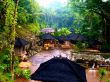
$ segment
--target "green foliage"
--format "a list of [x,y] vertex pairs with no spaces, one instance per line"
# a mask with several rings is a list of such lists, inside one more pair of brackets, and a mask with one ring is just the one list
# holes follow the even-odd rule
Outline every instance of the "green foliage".
[[67,28],[61,28],[59,32],[58,30],[55,34],[55,35],[60,36],[64,35],[65,36],[70,34],[71,33],[69,29]]
[[109,82],[110,82],[110,78],[109,80],[106,81]]
[[16,77],[23,77],[27,79],[30,79],[31,70],[29,69],[23,69],[17,68],[16,67],[15,72]]
[[[6,48],[1,51],[0,52],[0,59],[1,57],[0,62],[0,78],[1,76],[0,81],[3,82],[8,82],[6,81],[11,82],[13,82],[9,79],[11,79],[11,74],[10,70],[11,66],[10,61],[11,63],[10,53],[10,49],[8,48]],[[14,65],[14,68],[17,68],[19,62],[18,57],[15,57],[15,61],[16,61]],[[2,79],[2,77],[3,77],[3,78]]]
[[10,66],[10,53],[9,49],[3,49],[0,53],[0,59],[1,57],[0,62],[0,76],[5,78],[0,78],[0,81],[4,82],[9,81],[10,77],[11,79]]
[[18,13],[18,24],[23,25],[25,25],[29,23],[38,23],[40,15],[39,13],[40,11],[39,5],[37,4],[38,3],[33,0],[23,0],[25,1],[20,0],[19,2]]
[[88,47],[88,44],[85,42],[82,43],[81,41],[78,41],[76,45],[75,44],[74,49],[78,51],[82,51]]
[[38,35],[40,32],[40,28],[38,23],[34,24],[28,24],[27,29],[33,33]]
[[75,20],[73,22],[73,27],[76,31],[77,33],[81,33],[88,37],[90,38],[88,39],[97,39],[101,41],[105,40],[109,42],[110,36],[109,37],[110,33],[110,27],[109,29],[110,25],[109,23],[110,19],[110,9],[109,11],[110,6],[110,2],[109,0],[106,2],[102,2],[102,0],[70,0],[70,4],[71,12],[73,12],[73,15]]
[[[19,2],[18,11],[18,26],[16,27],[18,27],[16,31],[17,31],[17,36],[21,36],[26,37],[26,34],[28,37],[29,34],[32,35],[32,33],[36,35],[39,35],[40,29],[39,20],[40,22],[40,8],[38,4],[36,4],[38,3],[34,1],[36,0],[23,0],[25,1],[20,0]],[[22,30],[20,30],[21,27]]]
[[[13,19],[14,21],[13,17],[15,6],[13,1],[11,0],[4,0],[0,2],[0,10],[1,8],[0,17],[1,17],[0,20],[0,42],[4,42],[1,44],[0,43],[0,47],[1,45],[3,49],[4,45],[6,47],[8,44],[10,40],[9,41],[10,37],[9,39],[10,35],[11,31],[10,33],[11,30],[9,29],[11,29],[13,24]],[[6,44],[5,45],[5,43],[6,43]]]
[[110,44],[109,44],[105,42],[101,45],[101,52],[110,52]]
[[100,69],[99,70],[99,76],[100,82],[105,78],[103,77],[107,74],[107,70],[103,68],[102,68]]
[[[0,75],[1,79],[0,77],[0,82],[11,82],[9,77],[6,76],[9,76],[5,74],[5,76],[3,72],[2,74],[0,71]],[[10,73],[10,75],[11,75],[11,74]]]

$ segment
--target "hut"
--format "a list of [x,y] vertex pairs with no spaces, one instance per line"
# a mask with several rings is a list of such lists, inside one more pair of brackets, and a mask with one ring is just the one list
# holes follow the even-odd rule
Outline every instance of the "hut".
[[67,48],[71,48],[71,44],[69,40],[69,37],[64,35],[60,36],[59,35],[58,39],[60,46],[60,47],[64,49],[64,48],[69,49]]
[[58,40],[61,45],[62,48],[70,48],[74,45],[79,41],[83,42],[87,40],[86,39],[83,35],[72,33],[66,36],[62,35],[63,36],[58,37]]
[[56,41],[55,40],[54,36],[53,36],[49,33],[45,33],[47,34],[43,34],[41,37],[42,42],[43,40],[43,45],[44,49],[48,50],[50,48],[54,48],[55,46]]
[[25,58],[27,53],[26,50],[29,46],[29,42],[24,39],[20,38],[16,38],[15,41],[15,47],[14,45],[15,51],[16,56],[17,55],[22,59],[23,58],[24,59]]
[[85,36],[78,34],[77,41],[79,41],[83,42],[87,40]]
[[76,44],[78,36],[78,34],[72,33],[68,35],[69,40],[72,44]]
[[71,33],[72,34],[68,35],[69,41],[74,44],[75,44],[79,41],[83,42],[86,41],[86,37],[84,37],[84,36],[79,34]]
[[90,46],[89,47],[93,49],[98,49],[99,50],[101,48],[102,42],[98,40],[93,40],[89,41]]
[[35,80],[43,82],[87,82],[86,77],[85,68],[66,58],[62,58],[57,57],[53,58],[49,60],[48,61],[41,64],[39,68],[35,71],[36,72],[32,74],[31,77],[32,80]]

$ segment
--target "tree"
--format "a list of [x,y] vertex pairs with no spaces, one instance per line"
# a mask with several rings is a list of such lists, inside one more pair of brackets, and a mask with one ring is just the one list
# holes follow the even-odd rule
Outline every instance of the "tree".
[[73,26],[74,29],[78,32],[88,37],[89,40],[98,40],[102,42],[104,44],[102,45],[100,50],[105,49],[103,50],[107,52],[110,51],[109,47],[107,46],[105,46],[104,47],[103,49],[103,46],[104,45],[106,44],[109,45],[110,43],[110,27],[109,29],[110,23],[110,9],[109,11],[110,6],[110,2],[109,0],[105,2],[102,1],[104,0],[70,0],[71,4],[70,2],[70,7],[73,13],[74,18],[75,20],[73,22],[74,25]]
[[[10,66],[6,66],[6,70],[8,68],[9,67],[11,68],[6,71],[5,70],[5,69],[3,69],[4,71],[2,72],[9,72],[10,69],[11,71],[11,81],[14,82],[14,68],[15,56],[14,51],[15,37],[16,32],[15,31],[17,17],[17,13],[18,1],[20,0],[15,0],[15,4],[13,0],[3,0],[5,1],[1,1],[2,6],[1,4],[0,7],[2,11],[0,14],[1,16],[1,23],[3,23],[0,27],[1,28],[2,28],[1,34],[4,36],[1,36],[1,40],[6,42],[8,44],[3,43],[5,44],[2,44],[2,47],[0,52],[3,58],[8,56],[10,58]],[[7,61],[8,61],[8,59],[4,60]],[[3,63],[3,62],[4,61],[0,62]],[[5,65],[8,65],[9,63],[9,61],[8,64]]]
[[107,41],[108,44],[110,37],[109,38],[110,33],[110,27],[109,29],[110,23],[109,25],[110,17],[110,9],[109,11],[110,5],[110,1],[108,0],[107,2],[103,2],[103,0],[88,0],[90,1],[86,1],[87,7],[88,10],[95,13],[101,17],[101,19],[100,17],[101,23],[99,24],[103,25],[101,27],[103,28],[99,28],[102,30],[103,39],[106,41]]
[[37,2],[34,1],[36,0],[26,0],[24,1],[20,0],[18,8],[18,19],[17,23],[18,21],[17,25],[19,26],[17,26],[19,29],[22,28],[26,29],[33,33],[34,34],[39,34],[40,28],[40,23],[39,25],[40,21],[40,17],[41,13],[40,12],[40,8]]

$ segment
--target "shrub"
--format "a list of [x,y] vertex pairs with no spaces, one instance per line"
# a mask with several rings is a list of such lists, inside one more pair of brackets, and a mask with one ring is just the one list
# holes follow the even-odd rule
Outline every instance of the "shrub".
[[101,47],[101,52],[110,52],[110,44],[106,43],[103,43]]
[[29,69],[23,69],[17,68],[15,71],[16,78],[17,77],[23,77],[27,79],[30,79],[31,70]]

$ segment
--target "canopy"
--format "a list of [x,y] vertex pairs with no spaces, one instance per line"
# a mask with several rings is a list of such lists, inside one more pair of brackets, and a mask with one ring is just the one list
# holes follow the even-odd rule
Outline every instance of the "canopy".
[[39,70],[34,71],[36,72],[31,75],[31,79],[34,80],[45,82],[87,82],[86,77],[85,70],[86,69],[80,66],[81,65],[74,63],[76,62],[71,61],[66,58],[60,58],[54,57],[56,58],[53,58],[46,62],[42,63],[38,69]]

